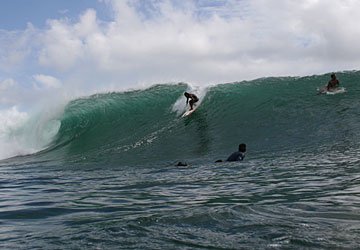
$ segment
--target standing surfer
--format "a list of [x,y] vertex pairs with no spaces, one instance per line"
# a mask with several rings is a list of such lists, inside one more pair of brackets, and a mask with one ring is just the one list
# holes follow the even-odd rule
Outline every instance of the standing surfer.
[[[190,110],[193,110],[193,107],[194,103],[198,102],[199,100],[197,96],[193,94],[186,92],[184,94],[187,99],[186,100],[186,106],[189,102],[190,106]],[[190,98],[190,102],[189,100]]]

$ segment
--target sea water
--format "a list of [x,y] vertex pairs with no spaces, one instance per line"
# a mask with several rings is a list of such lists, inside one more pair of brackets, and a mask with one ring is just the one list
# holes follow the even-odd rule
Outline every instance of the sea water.
[[[72,100],[60,112],[42,119],[38,116],[25,117],[16,110],[19,116],[29,121],[24,125],[2,131],[0,142],[5,142],[12,158],[0,160],[0,248],[5,249],[306,249],[356,249],[360,243],[360,107],[358,82],[360,71],[336,73],[346,92],[335,95],[317,95],[315,90],[328,80],[328,75],[300,77],[278,77],[215,85],[207,88],[193,89],[187,84],[158,84],[147,89],[124,92],[102,93]],[[184,91],[194,91],[203,99],[196,111],[188,117],[180,118],[185,106]],[[244,161],[231,163],[214,163],[218,159],[224,159],[237,149],[239,143],[247,143],[247,151]],[[186,162],[188,166],[176,166],[179,161]]]

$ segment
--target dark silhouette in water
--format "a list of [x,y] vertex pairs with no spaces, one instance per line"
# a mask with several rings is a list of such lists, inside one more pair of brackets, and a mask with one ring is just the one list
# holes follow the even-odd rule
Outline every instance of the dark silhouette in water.
[[339,87],[339,83],[338,79],[337,79],[335,74],[333,74],[335,73],[331,74],[331,79],[328,83],[327,88],[328,91],[330,91],[338,87]]
[[[242,143],[238,145],[240,146],[239,147],[238,151],[237,151],[233,153],[228,157],[226,161],[230,162],[237,161],[242,161],[245,157],[246,148],[246,144]],[[217,162],[222,162],[221,158],[220,160],[214,161]]]

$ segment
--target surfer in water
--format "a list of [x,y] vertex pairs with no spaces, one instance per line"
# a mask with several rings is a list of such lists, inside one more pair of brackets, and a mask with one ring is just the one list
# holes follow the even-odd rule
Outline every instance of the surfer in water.
[[331,79],[328,83],[326,88],[328,92],[329,91],[333,91],[335,88],[339,87],[339,83],[338,79],[337,79],[335,74],[333,74],[335,73],[331,74]]
[[238,151],[237,151],[233,153],[228,157],[226,161],[242,161],[245,157],[246,148],[246,144],[242,143],[238,145],[240,146],[239,147]]
[[[193,110],[193,107],[194,103],[198,102],[199,100],[197,96],[193,94],[186,92],[184,94],[187,99],[186,100],[186,106],[189,102],[190,106],[190,110]],[[190,102],[189,100],[190,98]]]
[[[246,144],[242,143],[238,145],[240,146],[239,147],[238,151],[237,151],[233,153],[228,157],[226,161],[231,162],[238,161],[242,161],[245,157],[246,148]],[[214,161],[217,162],[222,162],[222,160],[216,160],[218,161]]]

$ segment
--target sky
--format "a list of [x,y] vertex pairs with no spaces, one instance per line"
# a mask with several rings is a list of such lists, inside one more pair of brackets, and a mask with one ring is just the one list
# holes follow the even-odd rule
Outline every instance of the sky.
[[140,88],[160,83],[186,82],[195,85],[204,86],[214,84],[247,80],[270,76],[301,76],[348,70],[358,70],[360,66],[360,30],[358,19],[360,15],[360,0],[216,0],[210,1],[198,0],[73,0],[1,0],[0,5],[0,116],[31,109],[32,106],[44,105],[50,101],[101,92]]

